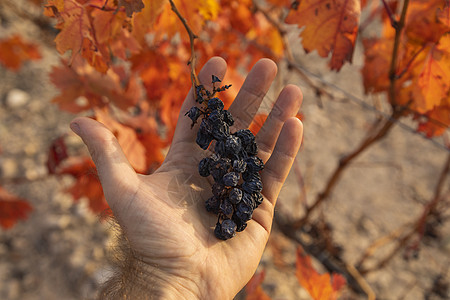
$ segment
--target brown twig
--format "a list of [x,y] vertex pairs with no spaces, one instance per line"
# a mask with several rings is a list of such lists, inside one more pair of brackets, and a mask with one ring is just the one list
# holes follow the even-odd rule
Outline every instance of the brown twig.
[[312,212],[324,201],[329,197],[340,178],[344,170],[349,166],[352,161],[366,150],[370,146],[384,138],[398,119],[402,116],[404,110],[394,110],[390,118],[384,121],[384,123],[380,124],[383,121],[376,120],[373,128],[380,128],[372,134],[369,134],[360,144],[355,150],[340,159],[338,165],[335,170],[329,178],[323,191],[317,195],[314,203],[310,206],[307,209],[304,217],[292,223],[293,228],[300,228],[307,222]]
[[397,73],[397,68],[398,52],[400,44],[400,40],[405,23],[407,8],[408,10],[409,0],[405,0],[403,4],[402,13],[401,11],[400,21],[396,22],[395,31],[394,46],[393,47],[391,63],[389,71],[390,86],[389,87],[389,97],[392,105],[396,107],[396,89],[395,85],[397,78],[398,80]]
[[[423,238],[427,221],[436,209],[438,205],[446,197],[442,197],[442,191],[450,171],[450,154],[449,154],[439,177],[432,200],[425,206],[421,215],[415,223],[416,224],[409,224],[405,225],[400,229],[389,234],[388,235],[377,240],[368,247],[356,265],[357,269],[359,269],[360,273],[365,274],[378,270],[384,267],[389,261],[393,259],[398,252],[408,243],[411,238],[417,235],[419,236],[416,247]],[[377,248],[389,243],[394,240],[396,240],[396,246],[382,259],[377,262],[373,267],[363,268],[363,264],[367,258],[373,255]],[[411,228],[400,238],[399,238],[406,228]]]
[[192,30],[187,23],[186,19],[183,17],[175,5],[173,1],[174,0],[169,0],[171,7],[172,11],[176,14],[184,26],[189,36],[190,41],[191,55],[188,64],[190,67],[191,80],[192,82],[194,95],[196,92],[196,87],[200,85],[195,69],[196,65],[196,57],[195,46],[195,41],[198,37]]
[[374,299],[374,293],[370,286],[359,272],[358,270],[339,259],[328,254],[314,244],[306,241],[300,230],[293,229],[290,222],[286,222],[286,218],[279,214],[275,214],[275,222],[279,230],[287,237],[302,246],[306,252],[318,259],[329,272],[335,272],[341,274],[346,278],[348,286],[355,292],[361,294],[366,294],[370,300]]
[[391,23],[391,25],[393,28],[397,28],[398,24],[398,23],[395,18],[395,16],[390,7],[385,0],[382,0],[383,6],[387,13]]
[[339,164],[329,179],[323,191],[317,195],[315,202],[307,209],[304,217],[292,224],[295,228],[299,228],[305,224],[313,211],[325,200],[329,197],[340,178],[343,172],[352,161],[367,149],[371,145],[385,137],[398,119],[403,115],[404,109],[395,105],[395,83],[397,79],[396,70],[398,51],[401,36],[405,21],[409,0],[405,0],[402,11],[401,17],[396,30],[395,40],[392,54],[391,67],[389,73],[390,84],[389,95],[392,103],[393,111],[391,117],[382,124],[380,120],[376,120],[373,128],[380,128],[376,132],[367,136],[354,151],[339,160]]

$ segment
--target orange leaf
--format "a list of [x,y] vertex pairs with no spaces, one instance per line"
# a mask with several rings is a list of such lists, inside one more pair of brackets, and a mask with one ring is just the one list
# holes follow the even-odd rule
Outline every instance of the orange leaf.
[[[179,0],[174,0],[174,3],[181,14],[186,19],[190,27],[195,33],[199,33],[207,20],[213,20],[217,17],[219,10],[219,6],[218,1],[214,0],[187,1]],[[176,14],[172,10],[168,0],[162,12],[156,21],[152,30],[155,34],[155,39],[158,41],[165,39],[165,36],[172,37],[176,34],[179,33],[184,41],[189,41],[187,32]]]
[[261,286],[265,276],[265,272],[264,270],[259,273],[254,275],[251,279],[247,284],[245,288],[246,294],[246,300],[269,300],[271,299],[264,291]]
[[319,274],[314,268],[312,264],[311,259],[303,250],[300,246],[297,251],[297,256],[296,269],[297,267],[296,275],[300,285],[306,289],[314,300],[336,300],[340,291],[345,285],[345,280],[342,275],[336,274],[330,275],[329,273]]
[[288,8],[293,4],[293,1],[291,0],[269,0],[267,1],[275,5]]
[[[53,67],[50,74],[50,78],[53,84],[60,89],[61,94],[55,97],[52,101],[58,104],[61,109],[76,113],[96,107],[102,107],[111,102],[121,109],[126,109],[136,104],[142,97],[140,85],[138,85],[135,77],[131,77],[124,72],[123,67],[115,67],[108,70],[105,75],[101,74],[85,62],[80,59],[76,59],[72,67],[63,66]],[[79,101],[82,99],[86,101]]]
[[66,166],[59,170],[57,174],[67,174],[75,177],[75,183],[65,191],[71,194],[76,202],[85,196],[88,200],[90,209],[95,213],[100,213],[110,210],[103,194],[103,190],[93,161],[88,157],[73,157],[66,160]]
[[150,116],[152,115],[152,110],[148,102],[144,102],[139,107],[140,115],[129,117],[125,117],[123,123],[128,126],[134,129],[137,135],[138,140],[141,142],[145,149],[146,167],[147,173],[151,173],[159,167],[164,159],[163,150],[170,144],[168,140],[169,139],[163,140],[158,133],[158,125],[156,119]]
[[431,42],[436,43],[440,39],[442,35],[450,30],[448,19],[448,4],[443,0],[413,0],[408,7],[408,11],[404,30],[408,37],[418,43],[424,43]]
[[29,203],[24,200],[17,197],[11,194],[1,187],[0,188],[0,226],[4,228],[4,229],[8,229],[14,226],[18,220],[24,220],[28,218],[28,215],[32,209]]
[[118,5],[119,7],[124,6],[127,16],[130,17],[132,16],[134,12],[140,12],[144,7],[144,3],[141,1],[143,0],[118,0]]
[[362,41],[365,49],[364,62],[364,66],[362,70],[364,88],[366,93],[374,93],[388,90],[390,83],[388,72],[390,65],[390,53],[392,52],[393,40],[387,39],[376,39],[363,39]]
[[21,67],[22,63],[28,60],[37,60],[41,58],[41,56],[38,50],[38,46],[34,44],[24,42],[20,36],[16,35],[6,39],[0,40],[0,63],[6,67],[12,70],[17,71]]
[[413,83],[414,89],[414,107],[418,112],[423,113],[431,110],[440,105],[443,99],[448,98],[448,94],[450,90],[450,53],[448,48],[450,39],[448,36],[444,38],[448,41],[441,46],[432,46],[426,55],[421,66],[421,70]]
[[146,157],[146,150],[138,138],[135,130],[114,120],[108,113],[106,110],[95,109],[95,114],[96,120],[100,122],[106,126],[116,137],[125,155],[132,166],[137,172],[145,172],[147,168]]
[[168,1],[166,0],[143,0],[144,8],[138,13],[133,15],[132,19],[133,29],[133,35],[143,46],[145,43],[145,37],[149,30],[152,29],[155,22],[158,16],[160,15]]
[[296,10],[292,9],[287,17],[286,22],[291,24],[295,23],[300,27],[305,27],[300,36],[303,38],[302,43],[306,53],[317,49],[319,56],[326,57],[332,52],[330,64],[331,69],[339,71],[345,61],[351,62],[355,42],[357,34],[361,9],[359,0],[347,0],[325,1],[304,0],[300,1],[300,5]]
[[249,130],[256,136],[259,131],[262,127],[268,116],[267,114],[258,114],[253,118],[252,122],[249,127]]
[[436,108],[429,112],[423,117],[419,117],[419,124],[417,130],[425,133],[427,137],[431,137],[438,136],[442,135],[450,125],[450,106],[445,107],[440,107]]

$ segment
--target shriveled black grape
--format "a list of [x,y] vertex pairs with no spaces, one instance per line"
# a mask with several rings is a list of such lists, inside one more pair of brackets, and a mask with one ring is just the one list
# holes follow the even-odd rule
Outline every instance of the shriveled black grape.
[[223,176],[222,181],[225,186],[232,187],[236,186],[238,184],[240,177],[240,176],[238,173],[234,172],[229,172]]
[[263,198],[262,194],[257,192],[258,193],[253,193],[252,196],[256,204],[256,208],[257,207],[262,203],[264,198]]
[[196,123],[198,119],[201,115],[201,111],[198,107],[194,106],[195,107],[191,107],[189,111],[184,115],[186,115],[191,119],[193,123]]
[[205,150],[208,148],[210,144],[213,139],[213,137],[207,133],[201,132],[203,131],[198,131],[197,135],[196,142],[201,148]]
[[243,146],[243,147],[247,147],[249,144],[254,142],[255,140],[255,138],[252,132],[248,129],[240,129],[242,130],[238,130],[235,134],[240,139]]
[[253,209],[257,208],[256,207],[256,204],[254,199],[250,193],[244,192],[241,201],[245,204]]
[[220,210],[220,201],[217,197],[213,196],[212,195],[205,203],[205,207],[207,211],[216,214],[218,214]]
[[252,156],[250,157],[249,157],[245,160],[247,164],[247,168],[249,172],[254,173],[263,170],[264,166],[263,160],[256,156]]
[[215,110],[223,110],[224,106],[223,101],[216,97],[211,99],[208,102],[208,108],[214,111]]
[[262,190],[262,181],[256,178],[252,178],[251,180],[245,181],[244,182],[242,185],[242,189],[246,192],[251,194],[257,192],[261,192]]
[[241,201],[243,194],[242,190],[238,188],[234,188],[230,190],[228,197],[231,203],[235,205],[239,203]]
[[242,173],[245,172],[247,163],[242,159],[235,159],[237,160],[233,160],[232,165],[233,170],[236,172]]
[[222,121],[223,122],[213,124],[212,129],[212,136],[217,140],[225,140],[230,134],[230,132],[229,125]]
[[231,114],[228,110],[223,110],[223,120],[230,126],[232,126],[234,124],[234,120]]
[[231,157],[238,157],[242,148],[241,145],[240,139],[234,136],[231,135],[227,137],[227,138],[225,141],[225,148],[226,154],[230,156]]
[[235,223],[237,225],[236,230],[236,232],[240,232],[244,230],[247,226],[247,225],[246,221],[242,221],[238,216],[237,218],[236,211],[234,215],[233,213],[232,219]]
[[233,212],[233,206],[229,200],[225,199],[221,201],[220,208],[220,212],[225,215],[231,215]]
[[253,210],[253,208],[242,201],[237,205],[236,210],[236,215],[242,222],[246,222],[250,220],[252,216]]
[[199,173],[202,177],[206,177],[210,175],[209,166],[211,159],[207,157],[205,158],[204,158],[200,161],[198,169],[199,169]]

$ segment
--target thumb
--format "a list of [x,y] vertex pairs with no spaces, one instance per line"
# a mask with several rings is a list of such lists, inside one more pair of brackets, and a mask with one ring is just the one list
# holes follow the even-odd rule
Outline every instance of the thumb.
[[117,209],[121,210],[118,206],[123,206],[136,193],[138,184],[138,176],[128,161],[122,149],[113,133],[102,124],[92,119],[84,117],[80,117],[73,120],[70,125],[71,129],[82,138],[83,142],[85,143],[96,166],[100,181],[107,201],[114,213]]

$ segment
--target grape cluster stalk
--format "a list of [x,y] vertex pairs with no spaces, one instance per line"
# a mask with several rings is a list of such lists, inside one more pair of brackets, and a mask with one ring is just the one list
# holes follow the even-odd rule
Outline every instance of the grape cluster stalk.
[[202,107],[193,106],[186,114],[192,121],[192,127],[201,119],[200,125],[197,134],[196,143],[204,150],[210,148],[212,155],[204,158],[199,162],[198,169],[200,175],[204,177],[212,176],[214,183],[212,187],[212,195],[205,203],[206,210],[217,215],[218,219],[214,230],[215,236],[219,239],[226,240],[235,236],[237,232],[241,232],[247,227],[247,223],[252,217],[253,211],[262,203],[263,199],[261,192],[263,187],[260,172],[264,167],[263,161],[257,156],[258,148],[253,133],[247,129],[242,129],[230,134],[230,128],[234,123],[231,113],[224,109],[224,103],[215,95],[227,89],[232,85],[215,86],[222,81],[216,76],[212,75],[213,89],[211,93],[201,85],[196,86],[196,101]]

